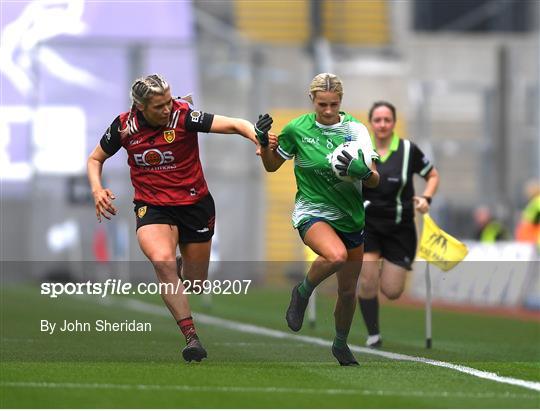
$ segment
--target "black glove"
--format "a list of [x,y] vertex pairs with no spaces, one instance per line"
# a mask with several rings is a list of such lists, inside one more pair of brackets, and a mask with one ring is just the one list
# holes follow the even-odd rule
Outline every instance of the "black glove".
[[268,133],[271,128],[273,121],[272,117],[268,113],[263,115],[259,115],[259,118],[255,126],[255,131],[257,139],[262,147],[267,147],[269,143]]
[[351,154],[344,150],[342,152],[343,156],[339,155],[337,156],[337,160],[343,164],[339,164],[335,165],[335,169],[340,170],[339,176],[351,176],[363,180],[369,177],[372,173],[371,169],[367,167],[364,161],[362,152],[359,148],[358,153],[358,158],[354,159]]

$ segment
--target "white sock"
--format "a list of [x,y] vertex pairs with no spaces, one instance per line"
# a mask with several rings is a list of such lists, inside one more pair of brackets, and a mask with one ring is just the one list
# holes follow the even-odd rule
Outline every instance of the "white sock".
[[375,334],[377,335],[369,335],[366,341],[366,345],[371,345],[377,342],[381,339],[381,335],[379,334]]

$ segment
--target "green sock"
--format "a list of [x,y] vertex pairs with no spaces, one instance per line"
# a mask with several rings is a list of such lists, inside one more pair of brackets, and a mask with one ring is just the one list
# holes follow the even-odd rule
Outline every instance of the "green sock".
[[333,345],[338,348],[343,348],[347,346],[347,343],[348,331],[341,331],[336,329],[336,335],[334,339]]
[[298,288],[298,290],[301,296],[306,299],[309,299],[315,287],[310,284],[306,276],[303,281]]

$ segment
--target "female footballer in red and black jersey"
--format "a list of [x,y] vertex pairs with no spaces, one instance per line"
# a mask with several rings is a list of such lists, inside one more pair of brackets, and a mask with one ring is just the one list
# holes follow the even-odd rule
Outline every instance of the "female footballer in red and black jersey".
[[186,280],[203,280],[207,279],[212,236],[214,232],[215,216],[214,202],[206,184],[199,156],[197,132],[210,132],[228,134],[239,134],[258,144],[253,124],[246,120],[216,115],[194,110],[188,101],[172,98],[169,84],[159,75],[155,74],[137,79],[131,87],[132,106],[130,111],[121,114],[113,121],[88,159],[88,175],[94,198],[97,218],[101,222],[102,217],[109,219],[118,212],[112,202],[115,197],[111,190],[102,186],[101,179],[103,163],[122,147],[127,151],[134,196],[137,236],[141,250],[152,263],[160,283],[174,284],[174,293],[163,292],[162,297],[186,339],[186,346],[181,353],[186,361],[199,361],[208,356],[196,333],[188,301],[181,283],[176,287],[179,280],[176,259],[176,250],[178,246],[182,257],[181,277]]
[[[367,346],[378,347],[382,344],[379,328],[378,301],[379,288],[388,299],[396,299],[401,295],[404,289],[406,274],[415,258],[417,243],[416,227],[414,221],[415,210],[424,213],[428,212],[432,197],[438,188],[439,174],[429,159],[413,142],[401,138],[395,133],[396,115],[395,107],[390,103],[382,101],[374,103],[369,112],[369,120],[373,135],[373,145],[380,157],[377,167],[380,176],[379,185],[375,188],[364,188],[365,211],[366,215],[364,260],[359,280],[359,305],[368,333]],[[418,174],[426,180],[426,185],[422,196],[415,196],[413,182],[413,174]]]

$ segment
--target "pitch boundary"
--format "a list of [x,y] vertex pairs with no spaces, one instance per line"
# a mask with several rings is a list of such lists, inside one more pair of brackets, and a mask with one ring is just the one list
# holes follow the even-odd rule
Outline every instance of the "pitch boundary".
[[211,386],[173,385],[141,384],[84,383],[56,382],[1,382],[0,386],[12,388],[63,389],[80,389],[125,390],[150,391],[213,392],[240,393],[264,393],[316,395],[318,394],[343,396],[344,395],[385,396],[418,397],[422,398],[429,397],[449,397],[481,399],[495,398],[508,399],[537,399],[536,395],[488,392],[477,393],[459,392],[408,391],[397,391],[350,389],[291,388],[283,387],[271,387]]

